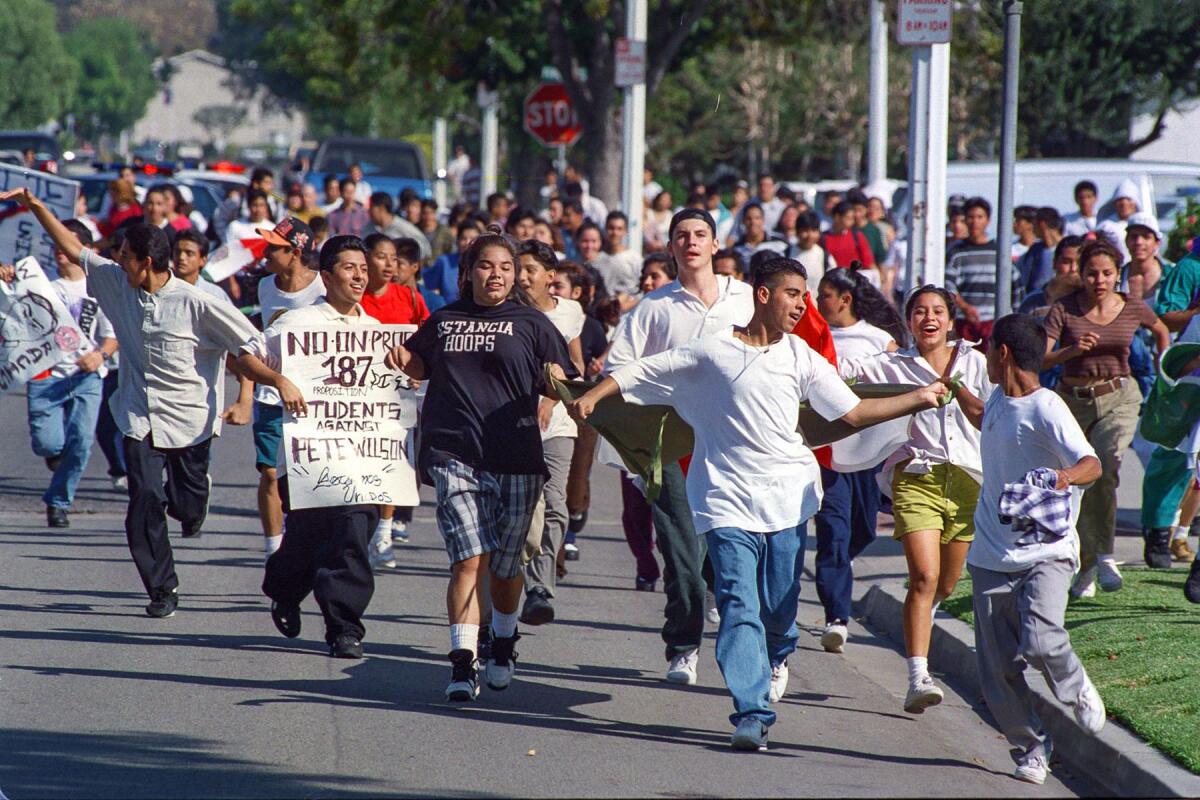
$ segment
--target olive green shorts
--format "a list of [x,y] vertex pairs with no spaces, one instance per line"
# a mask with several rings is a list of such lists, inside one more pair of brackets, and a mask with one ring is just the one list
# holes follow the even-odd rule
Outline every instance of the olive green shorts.
[[893,537],[899,539],[911,532],[925,530],[941,531],[941,544],[947,544],[953,541],[970,542],[974,537],[973,519],[981,487],[966,471],[954,465],[942,463],[932,465],[931,472],[922,474],[907,473],[902,470],[909,462],[902,462],[896,466],[892,481],[892,507],[895,526]]

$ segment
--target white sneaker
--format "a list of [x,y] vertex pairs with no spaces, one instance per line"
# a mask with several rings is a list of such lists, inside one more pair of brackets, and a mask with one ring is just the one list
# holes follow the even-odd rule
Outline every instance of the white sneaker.
[[116,476],[112,478],[112,487],[114,491],[128,492],[128,480],[126,476]]
[[1103,701],[1094,685],[1090,679],[1086,679],[1085,685],[1078,698],[1074,707],[1074,714],[1078,725],[1091,735],[1098,735],[1106,723],[1106,711]]
[[1073,582],[1070,592],[1071,596],[1077,598],[1087,598],[1094,597],[1096,592],[1095,583],[1098,571],[1098,569],[1095,565],[1078,573]]
[[933,681],[928,675],[924,675],[915,681],[911,682],[904,702],[904,711],[914,714],[921,714],[927,708],[938,704],[944,699],[944,693]]
[[685,685],[694,685],[697,681],[698,649],[694,649],[677,655],[671,660],[666,676],[668,682]]
[[1108,592],[1115,592],[1120,590],[1123,586],[1123,579],[1115,561],[1109,558],[1099,560],[1097,564],[1098,574],[1098,580],[1101,590]]
[[1028,783],[1040,785],[1044,784],[1049,770],[1047,760],[1041,753],[1023,756],[1018,762],[1013,774],[1014,778]]
[[372,568],[384,567],[391,568],[396,566],[396,562],[391,538],[390,529],[377,529],[369,544],[369,557]]
[[715,596],[712,592],[706,591],[705,596],[705,617],[708,623],[715,625],[720,625],[720,615],[716,603]]
[[399,521],[393,521],[391,534],[394,543],[407,544],[409,540],[406,523]]
[[769,696],[769,702],[775,703],[780,701],[785,694],[789,678],[789,670],[786,660],[778,664],[772,666]]
[[826,624],[820,640],[822,646],[827,652],[836,653],[842,653],[844,645],[848,638],[848,631],[847,627],[843,622],[835,621]]

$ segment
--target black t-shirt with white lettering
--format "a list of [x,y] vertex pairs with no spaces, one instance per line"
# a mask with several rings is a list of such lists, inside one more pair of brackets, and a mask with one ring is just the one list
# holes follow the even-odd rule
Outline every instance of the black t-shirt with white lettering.
[[562,336],[542,311],[510,301],[492,307],[478,305],[470,298],[463,298],[436,311],[404,345],[423,360],[429,383],[420,421],[419,469],[424,472],[434,465],[453,459],[483,471],[506,474],[546,474],[537,413],[545,363],[557,363],[569,370],[569,356]]

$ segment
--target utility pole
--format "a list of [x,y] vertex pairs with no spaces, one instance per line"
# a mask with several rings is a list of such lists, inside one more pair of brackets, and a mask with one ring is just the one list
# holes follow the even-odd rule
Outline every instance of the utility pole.
[[930,283],[940,285],[944,282],[945,262],[946,189],[946,169],[949,75],[949,43],[913,47],[913,83],[910,112],[909,151],[909,186],[912,216],[909,239],[907,289]]
[[887,28],[884,0],[870,0],[870,42],[868,164],[867,184],[874,184],[887,178],[887,145],[888,65],[887,61],[888,51]]
[[627,242],[629,248],[640,256],[643,242],[642,226],[645,147],[647,0],[627,0],[625,38],[616,44],[617,85],[624,87],[622,185],[622,207],[628,219]]
[[443,117],[436,117],[434,121],[433,143],[434,198],[440,210],[447,207],[447,120]]
[[481,81],[478,86],[477,100],[482,112],[481,129],[481,153],[480,168],[481,172],[480,199],[481,205],[485,203],[488,196],[497,191],[498,179],[498,93]]
[[1005,21],[1003,89],[1003,101],[996,240],[997,245],[995,314],[997,319],[1011,312],[1012,277],[1011,240],[1013,209],[1013,194],[1016,152],[1020,34],[1022,3],[1017,0],[1005,0],[1003,7]]

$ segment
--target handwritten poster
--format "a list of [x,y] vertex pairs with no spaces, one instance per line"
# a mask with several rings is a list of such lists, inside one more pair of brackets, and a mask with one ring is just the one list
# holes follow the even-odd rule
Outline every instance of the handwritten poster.
[[[53,271],[54,259],[54,243],[30,211],[14,201],[0,203],[0,263],[12,264],[28,256],[33,256]],[[79,183],[47,173],[0,163],[0,191],[26,187],[47,206],[56,217],[63,220],[75,217],[75,203],[79,188]]]
[[34,376],[50,368],[68,356],[75,358],[90,350],[90,341],[84,335],[35,259],[27,256],[15,265],[16,278],[12,283],[0,281],[0,394],[23,385]]
[[281,341],[282,373],[298,386],[309,408],[306,415],[298,418],[285,411],[282,443],[292,509],[358,504],[419,505],[416,475],[405,443],[417,420],[416,393],[404,375],[385,366],[384,357],[393,347],[404,342],[417,328],[412,325],[347,326],[343,325],[284,327]]

